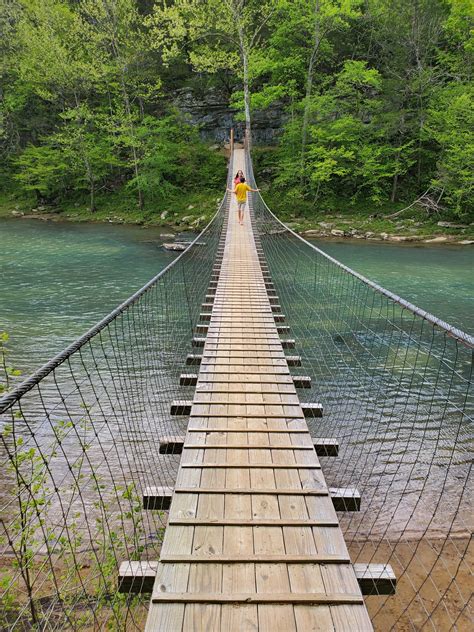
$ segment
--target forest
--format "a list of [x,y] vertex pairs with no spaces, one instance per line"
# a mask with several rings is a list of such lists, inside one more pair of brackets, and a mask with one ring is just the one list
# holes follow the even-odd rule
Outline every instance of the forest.
[[221,94],[232,120],[252,134],[253,119],[282,113],[274,143],[253,143],[257,174],[271,183],[271,198],[311,214],[314,209],[354,208],[398,210],[422,197],[424,214],[439,218],[472,223],[474,202],[473,0],[0,0],[1,61],[0,114],[0,182],[3,208],[83,209],[91,218],[103,209],[122,208],[134,219],[149,221],[170,205],[186,209],[183,200],[200,200],[199,209],[210,213],[223,186],[225,171],[224,153],[200,133],[200,129],[177,104],[176,95],[184,89],[197,94]]

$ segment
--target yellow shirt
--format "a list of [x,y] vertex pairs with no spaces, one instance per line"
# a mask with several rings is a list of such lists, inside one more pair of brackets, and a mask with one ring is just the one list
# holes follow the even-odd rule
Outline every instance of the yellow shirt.
[[246,200],[247,195],[247,191],[251,191],[251,187],[250,187],[245,183],[240,183],[235,186],[235,190],[238,203],[239,202],[245,202]]

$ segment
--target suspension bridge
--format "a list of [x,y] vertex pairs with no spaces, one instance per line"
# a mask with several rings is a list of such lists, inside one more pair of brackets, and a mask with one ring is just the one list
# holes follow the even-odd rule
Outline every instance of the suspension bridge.
[[[0,450],[4,483],[0,496],[0,629],[5,630],[273,630],[291,631],[470,630],[471,562],[472,338],[369,281],[298,237],[272,214],[259,193],[250,195],[250,211],[239,226],[234,197],[227,192],[213,220],[181,256],[77,341],[0,399],[2,427]],[[228,183],[239,168],[255,183],[249,151],[236,147],[230,157]]]

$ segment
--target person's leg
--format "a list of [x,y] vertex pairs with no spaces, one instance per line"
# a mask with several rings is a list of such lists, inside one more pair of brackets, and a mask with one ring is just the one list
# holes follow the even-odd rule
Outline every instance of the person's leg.
[[238,208],[238,214],[239,224],[242,225],[243,223],[243,219],[245,202],[243,203],[239,203]]

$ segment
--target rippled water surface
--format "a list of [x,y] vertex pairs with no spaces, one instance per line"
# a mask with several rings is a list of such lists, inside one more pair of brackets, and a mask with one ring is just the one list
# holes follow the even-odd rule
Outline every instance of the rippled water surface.
[[166,231],[129,226],[46,222],[35,220],[2,220],[0,224],[0,329],[10,333],[11,363],[23,372],[29,372],[61,350],[104,316],[173,260],[176,255],[163,249],[160,244],[166,240],[159,236]]
[[470,246],[403,245],[360,241],[356,242],[348,242],[314,241],[313,243],[329,254],[365,276],[416,305],[468,333],[474,334],[474,248]]
[[[119,225],[57,223],[34,220],[2,220],[0,224],[0,328],[10,333],[13,364],[24,372],[28,372],[59,351],[142,285],[173,259],[176,255],[161,248],[163,230]],[[313,242],[328,253],[394,292],[462,329],[472,333],[474,329],[474,248],[444,246],[420,247],[360,242],[355,243]]]

